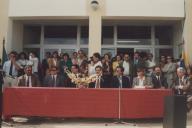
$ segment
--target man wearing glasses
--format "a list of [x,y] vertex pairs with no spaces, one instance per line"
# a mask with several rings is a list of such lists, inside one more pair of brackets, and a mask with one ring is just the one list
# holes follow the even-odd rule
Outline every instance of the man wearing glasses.
[[5,62],[3,66],[3,70],[5,73],[4,82],[4,86],[10,86],[8,87],[16,86],[17,82],[18,72],[19,69],[20,71],[20,67],[16,60],[16,55],[18,54],[14,51],[13,51],[9,53],[9,60]]
[[45,77],[44,80],[44,86],[47,87],[64,87],[64,78],[60,75],[58,73],[58,68],[56,66],[52,66],[50,69],[50,74]]

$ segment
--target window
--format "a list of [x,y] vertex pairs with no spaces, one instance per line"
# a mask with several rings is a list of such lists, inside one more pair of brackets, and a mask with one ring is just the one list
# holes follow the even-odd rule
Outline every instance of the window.
[[45,44],[76,44],[77,42],[77,26],[45,26],[44,31],[44,38]]
[[167,55],[172,56],[173,56],[173,50],[174,49],[170,48],[165,49],[167,48],[163,48],[159,49],[161,48],[156,48],[155,51],[155,56],[156,54],[155,58],[156,62],[159,62],[161,56],[169,56]]
[[120,44],[137,45],[150,45],[151,43],[151,27],[149,26],[118,26],[117,29],[117,43]]
[[23,51],[29,55],[30,52],[36,53],[35,54],[39,59],[40,57],[40,48],[24,48],[24,50]]
[[114,48],[102,48],[101,53],[102,56],[107,53],[108,53],[112,56],[110,57],[114,57],[116,55],[115,50]]
[[61,53],[68,53],[70,58],[71,57],[72,57],[73,52],[77,51],[74,49],[61,49]]
[[170,26],[156,26],[155,29],[155,41],[156,39],[155,44],[158,45],[172,45],[173,32],[173,28]]
[[102,44],[106,45],[107,44],[114,44],[114,33],[113,26],[103,26],[102,29]]
[[41,31],[41,27],[39,26],[24,26],[23,37],[23,43],[26,44],[40,44],[40,39]]
[[81,42],[79,43],[84,44],[88,44],[89,30],[88,26],[82,26],[81,29]]

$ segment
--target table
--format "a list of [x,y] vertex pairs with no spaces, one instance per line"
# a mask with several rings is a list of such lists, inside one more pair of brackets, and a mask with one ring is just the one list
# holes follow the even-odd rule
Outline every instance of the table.
[[36,87],[32,88],[18,87],[13,88],[5,88],[3,93],[3,114],[5,117],[16,116],[26,116],[55,117],[80,118],[118,118],[119,114],[119,95],[120,97],[120,114],[121,118],[133,119],[140,118],[162,118],[164,110],[164,97],[167,96],[172,95],[172,91],[168,89],[111,89],[91,89],[61,88],[56,88]]

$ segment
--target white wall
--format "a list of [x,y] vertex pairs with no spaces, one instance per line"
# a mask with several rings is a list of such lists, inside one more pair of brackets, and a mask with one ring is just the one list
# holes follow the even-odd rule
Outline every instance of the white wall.
[[[180,18],[184,17],[184,0],[102,0],[102,4],[100,1],[100,8],[104,9],[103,10],[103,16],[112,16],[117,17],[115,16],[121,17],[119,16],[134,17],[163,17]],[[92,0],[10,0],[9,9],[9,15],[10,17],[41,16],[88,16],[89,12],[88,6],[90,6],[90,1]]]
[[11,17],[17,17],[34,16],[86,16],[86,0],[10,0],[9,15]]
[[184,0],[106,0],[106,16],[121,16],[146,17],[184,17]]

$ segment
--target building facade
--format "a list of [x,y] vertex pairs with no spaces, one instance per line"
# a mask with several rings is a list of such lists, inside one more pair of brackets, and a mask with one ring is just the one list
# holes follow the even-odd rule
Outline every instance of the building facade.
[[[19,52],[24,51],[35,51],[39,56],[42,59],[44,55],[47,51],[55,51],[71,53],[80,49],[84,50],[90,56],[95,52],[99,52],[103,54],[107,52],[111,52],[114,55],[118,53],[127,52],[131,54],[136,51],[152,52],[156,60],[158,60],[160,55],[172,55],[176,58],[178,58],[184,46],[186,51],[192,51],[192,46],[190,45],[192,29],[192,13],[192,0],[120,0],[122,1],[114,0],[56,0],[52,1],[42,0],[0,0],[0,40],[2,41],[4,37],[7,51],[15,50]],[[2,54],[2,44],[1,42],[0,51]],[[183,47],[183,37],[186,40]],[[192,56],[189,55],[190,60],[192,60]]]

